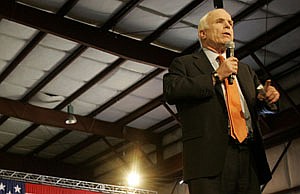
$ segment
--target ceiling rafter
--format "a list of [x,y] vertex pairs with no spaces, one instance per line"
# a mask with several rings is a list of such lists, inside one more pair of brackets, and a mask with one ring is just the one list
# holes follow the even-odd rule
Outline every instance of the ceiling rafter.
[[[284,56],[279,58],[279,59],[266,66],[265,67],[265,68],[267,71],[271,71],[281,66],[282,65],[283,65],[289,61],[291,61],[295,58],[297,58],[300,54],[300,48],[296,49],[296,50],[291,52]],[[263,76],[263,70],[259,70],[258,72],[257,70],[257,75],[259,76]]]
[[36,155],[43,150],[60,139],[72,132],[72,130],[70,130],[64,129],[63,131],[57,134],[51,138],[47,141],[43,143],[43,144],[36,148],[31,152],[26,155],[28,156],[32,156]]
[[98,114],[103,111],[107,108],[111,106],[113,104],[117,102],[132,92],[136,89],[144,84],[156,76],[163,72],[163,69],[156,69],[131,86],[108,101],[90,113],[86,116],[92,117],[96,116]]
[[92,118],[76,115],[78,123],[71,125],[65,125],[64,120],[68,117],[68,113],[60,111],[39,107],[29,104],[21,102],[0,97],[0,113],[9,116],[33,122],[38,124],[42,124],[52,126],[73,130],[77,130],[102,136],[108,136],[127,139],[133,141],[137,140],[155,144],[158,143],[158,136],[153,133],[147,132],[139,132],[140,130],[129,127],[124,128],[123,126],[119,126],[113,123],[102,121],[97,120]]
[[137,118],[150,111],[156,108],[162,104],[162,95],[160,95],[148,103],[134,111],[118,120],[115,123],[120,126],[125,125],[129,123]]
[[[94,168],[99,164],[96,162],[94,162],[98,159],[106,155],[107,154],[111,153],[111,151],[112,150],[108,149],[103,151],[99,153],[98,153],[95,155],[77,164],[77,166],[82,166],[80,165],[88,166],[92,168]],[[126,145],[132,142],[130,142],[126,140],[125,140],[121,142],[120,142],[115,145],[112,145],[112,148],[116,150],[121,148],[125,145]]]
[[[298,63],[296,64],[292,67],[280,73],[278,73],[273,76],[274,78],[274,79],[278,80],[282,79],[282,78],[287,76],[293,73],[294,73],[300,69],[300,63]],[[288,88],[287,90],[289,90]]]
[[[160,34],[169,27],[177,22],[183,17],[190,11],[199,5],[202,2],[196,1],[194,1],[188,5],[173,17],[166,22],[160,27],[148,36],[142,41],[146,42],[150,42],[154,40],[155,38],[159,37]],[[162,72],[164,70],[158,69],[157,69],[137,83],[132,86],[115,97],[108,102],[98,108],[87,115],[90,116],[95,116],[110,106],[114,103],[118,101],[122,98],[147,81],[151,78],[158,74]],[[116,24],[117,20],[123,17],[124,14],[126,14],[125,10],[129,11],[132,7],[137,5],[136,2],[132,1],[127,4],[105,24],[101,27],[102,30],[106,30],[111,26],[115,24]]]
[[[88,47],[82,45],[72,53],[72,57],[68,57],[63,63],[65,65],[59,65],[58,70],[53,71],[41,82],[32,90],[31,90],[29,95],[25,95],[27,99],[31,98],[34,94],[42,88],[60,72],[65,68],[61,68],[71,63],[74,59],[84,52],[87,48]],[[73,93],[72,99],[71,96],[55,108],[59,109],[65,104],[70,103],[74,99],[79,96],[83,93],[98,81],[104,77],[107,76],[108,73],[112,71],[124,62],[124,60],[123,59],[119,59],[112,64],[111,67],[107,68],[106,71],[100,73],[91,80],[85,85],[78,90],[77,92]],[[31,154],[36,154],[44,149],[59,139],[70,133],[70,131],[65,129],[61,132],[34,150]],[[129,6],[133,6],[134,1],[130,1],[125,7],[128,7],[125,9],[121,9],[121,11],[117,13],[99,29],[104,30],[106,30],[104,28],[117,21],[118,17],[119,19],[123,16],[125,15],[130,11]],[[69,1],[62,7],[58,13],[59,15],[65,14],[79,1],[77,0],[73,1]],[[25,101],[24,97],[22,101]],[[78,149],[78,147],[74,146]]]
[[240,59],[242,59],[252,53],[264,46],[279,38],[284,35],[300,26],[300,22],[299,18],[300,16],[300,12],[297,13],[297,14],[283,22],[274,27],[273,28],[262,35],[256,38],[249,43],[236,50],[236,57]]
[[132,0],[128,2],[121,8],[121,9],[108,20],[108,22],[107,22],[101,26],[101,30],[103,31],[107,31],[112,28],[133,9],[143,0]]
[[2,83],[9,75],[19,64],[35,47],[46,35],[47,34],[43,32],[39,32],[38,34],[34,36],[34,37],[26,46],[15,58],[5,69],[1,74],[0,77],[0,83]]
[[150,35],[143,39],[143,42],[147,43],[151,43],[152,42],[156,39],[164,32],[170,27],[175,24],[186,15],[194,9],[196,9],[198,5],[202,3],[205,0],[195,0],[191,2],[171,18],[169,19],[164,23],[157,29],[152,33]]
[[52,159],[57,160],[62,160],[70,156],[71,156],[76,153],[80,150],[81,150],[81,147],[86,147],[93,144],[94,143],[98,141],[103,137],[101,136],[92,135],[88,137],[70,148],[57,155]]
[[[23,102],[26,102],[33,96],[49,82],[56,76],[64,69],[77,57],[83,52],[86,48],[82,47],[77,48],[69,57],[59,65],[46,77],[39,83],[19,101]],[[21,61],[25,59],[25,58],[39,43],[47,34],[43,32],[39,32],[26,46],[2,73],[0,76],[0,83],[19,65]],[[33,124],[31,126],[26,129],[20,134],[18,135],[4,146],[3,149],[7,149],[7,150],[12,146],[19,142],[21,140],[28,134],[35,130],[39,125]],[[68,0],[57,13],[58,15],[62,16],[66,13],[76,4],[78,0]],[[2,125],[9,117],[7,116],[3,116],[0,121],[0,125]]]
[[[178,56],[178,53],[152,45],[143,43],[140,41],[123,36],[122,35],[106,31],[99,31],[99,28],[82,23],[66,18],[62,18],[50,13],[27,6],[13,1],[5,0],[0,2],[0,15],[10,20],[30,26],[44,32],[50,33],[79,43],[83,45],[95,48],[118,56],[123,58],[148,64],[166,69],[168,64],[171,62],[174,57]],[[39,18],[39,20],[32,20],[32,18]],[[113,45],[119,45],[117,47]]]

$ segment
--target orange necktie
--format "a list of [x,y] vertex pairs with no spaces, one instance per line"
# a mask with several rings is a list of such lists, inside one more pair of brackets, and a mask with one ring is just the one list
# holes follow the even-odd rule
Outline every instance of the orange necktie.
[[[240,143],[244,141],[248,135],[248,131],[246,125],[244,114],[242,111],[242,108],[240,99],[240,95],[238,90],[237,83],[235,79],[233,80],[233,84],[229,84],[227,79],[225,79],[226,96],[228,113],[229,114],[230,126],[230,133],[233,138],[238,140]],[[219,55],[218,59],[220,64],[224,61],[224,57]]]

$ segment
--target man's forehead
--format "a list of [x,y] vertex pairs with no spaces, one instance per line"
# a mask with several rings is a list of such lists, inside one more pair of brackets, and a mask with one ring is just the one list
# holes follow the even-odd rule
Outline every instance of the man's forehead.
[[228,13],[224,10],[220,9],[221,10],[215,10],[210,12],[208,16],[212,19],[215,20],[219,19],[232,20],[230,14]]

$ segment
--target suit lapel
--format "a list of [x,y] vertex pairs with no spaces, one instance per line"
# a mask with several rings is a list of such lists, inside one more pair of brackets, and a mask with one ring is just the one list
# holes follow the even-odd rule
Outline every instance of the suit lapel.
[[[197,52],[193,53],[193,57],[196,58],[193,63],[202,74],[206,74],[210,75],[214,70],[209,60],[203,50],[202,49]],[[216,90],[220,95],[224,96],[223,91],[220,84],[219,84],[215,87],[216,89]]]

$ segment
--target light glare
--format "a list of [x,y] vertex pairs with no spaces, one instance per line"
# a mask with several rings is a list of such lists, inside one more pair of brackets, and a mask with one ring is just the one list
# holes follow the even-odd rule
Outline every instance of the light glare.
[[136,173],[132,172],[128,175],[127,179],[128,185],[131,186],[137,186],[140,182],[140,176]]

